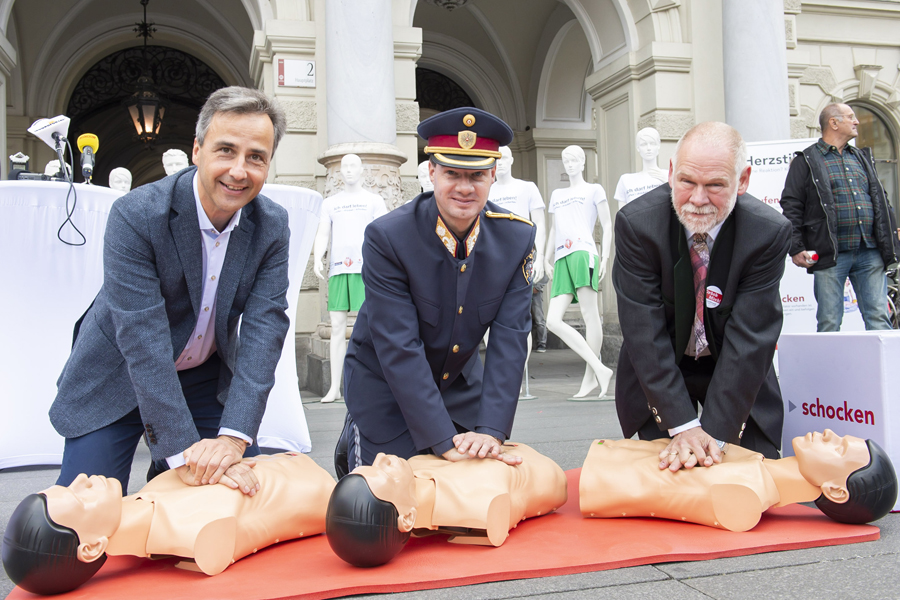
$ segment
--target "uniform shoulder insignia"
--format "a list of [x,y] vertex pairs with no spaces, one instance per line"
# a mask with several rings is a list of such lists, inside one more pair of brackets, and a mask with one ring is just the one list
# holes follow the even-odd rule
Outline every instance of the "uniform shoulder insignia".
[[491,211],[486,211],[485,215],[489,218],[498,219],[504,219],[520,221],[525,223],[531,226],[535,226],[533,222],[529,220],[519,216],[513,213],[503,213]]

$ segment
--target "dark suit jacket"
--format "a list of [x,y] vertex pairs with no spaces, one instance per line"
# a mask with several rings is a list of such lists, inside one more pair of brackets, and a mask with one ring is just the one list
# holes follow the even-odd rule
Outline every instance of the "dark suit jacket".
[[[480,218],[480,234],[469,257],[461,261],[450,254],[435,231],[438,213],[431,191],[371,223],[365,232],[363,274],[367,297],[360,311],[346,354],[344,379],[346,406],[363,435],[377,443],[385,443],[409,430],[417,449],[441,452],[453,447],[447,443],[457,432],[454,421],[467,429],[505,439],[510,435],[522,378],[530,323],[531,285],[524,271],[531,258],[536,228],[526,222],[486,217],[486,211],[504,212],[489,201]],[[484,368],[477,352],[486,328],[492,328]]]
[[[698,417],[679,365],[690,337],[695,307],[692,270],[685,233],[671,205],[670,187],[666,184],[621,208],[616,219],[616,256],[612,272],[624,342],[621,350],[616,381],[616,405],[624,436],[629,438],[649,419],[654,419],[662,432],[684,424]],[[776,343],[782,328],[782,309],[779,287],[790,242],[790,222],[748,194],[737,198],[735,208],[723,225],[712,247],[706,287],[719,287],[723,295],[719,306],[705,309],[706,335],[715,365],[704,397],[695,398],[703,403],[702,426],[713,438],[737,444],[748,417],[752,417],[776,447],[780,447],[783,406],[772,363]]]
[[[77,437],[104,427],[140,406],[142,421],[153,430],[150,447],[154,460],[175,455],[199,440],[174,365],[194,329],[200,309],[203,271],[201,234],[192,185],[195,167],[136,189],[114,202],[104,238],[104,284],[84,318],[71,354],[58,381],[58,394],[49,412],[52,424],[63,437]],[[289,324],[287,305],[289,229],[287,211],[260,195],[243,208],[239,226],[232,231],[217,290],[215,328],[217,351],[222,360],[218,399],[225,406],[220,425],[255,438],[274,379],[274,372]]]

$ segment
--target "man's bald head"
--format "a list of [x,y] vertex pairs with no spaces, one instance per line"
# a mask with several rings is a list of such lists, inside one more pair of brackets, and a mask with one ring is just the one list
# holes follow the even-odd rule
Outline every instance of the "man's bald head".
[[735,167],[734,166],[735,177],[739,177],[741,173],[747,166],[748,151],[746,145],[739,132],[729,125],[719,122],[711,121],[698,124],[687,131],[677,143],[672,161],[673,165],[676,169],[678,160],[684,147],[696,144],[711,148],[716,147],[728,152],[733,159]]

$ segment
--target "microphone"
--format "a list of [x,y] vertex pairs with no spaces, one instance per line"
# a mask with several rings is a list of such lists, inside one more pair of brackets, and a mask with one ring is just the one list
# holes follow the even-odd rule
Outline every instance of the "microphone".
[[77,145],[82,155],[81,160],[83,176],[86,182],[90,182],[94,166],[94,157],[99,147],[99,142],[98,137],[94,134],[86,133],[79,136],[77,140]]
[[54,150],[58,149],[60,143],[65,140],[69,127],[70,119],[64,115],[60,115],[51,119],[42,118],[35,121],[28,129],[28,131],[38,137]]

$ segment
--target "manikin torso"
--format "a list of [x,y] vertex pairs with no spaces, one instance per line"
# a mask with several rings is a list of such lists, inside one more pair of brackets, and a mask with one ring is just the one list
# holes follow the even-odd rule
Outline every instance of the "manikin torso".
[[821,493],[820,489],[810,484],[800,475],[793,457],[774,461],[739,446],[729,445],[722,464],[673,472],[659,469],[659,453],[666,448],[668,440],[594,440],[582,468],[579,491],[581,512],[586,517],[652,517],[691,522],[733,531],[746,531],[755,526],[766,509],[798,502],[815,500]]
[[233,562],[271,544],[323,532],[325,527],[325,511],[335,483],[330,475],[304,454],[281,454],[257,457],[254,470],[260,484],[260,491],[252,497],[224,485],[186,486],[174,471],[168,471],[155,478],[137,493],[124,499],[121,525],[111,538],[106,552],[111,555],[172,555],[195,560],[198,568],[209,576],[220,572]]

